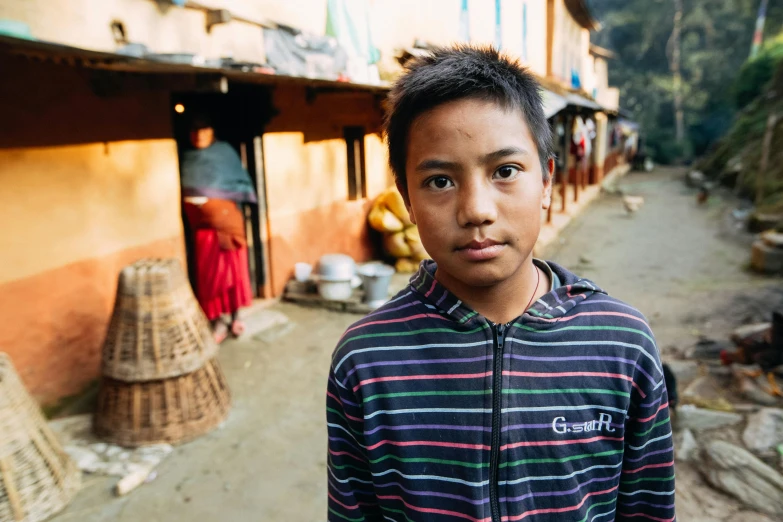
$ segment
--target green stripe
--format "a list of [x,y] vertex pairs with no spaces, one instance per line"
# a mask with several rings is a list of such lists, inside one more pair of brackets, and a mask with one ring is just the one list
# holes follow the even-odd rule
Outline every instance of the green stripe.
[[348,427],[354,434],[362,437],[364,436],[363,432],[358,431],[354,430],[350,423],[343,413],[333,408],[328,407],[325,409],[329,412],[333,413],[341,418]]
[[464,323],[468,320],[478,314],[474,311],[463,317],[459,322],[460,324]]
[[359,518],[350,518],[346,516],[339,513],[333,509],[331,508],[327,508],[330,513],[350,522],[363,522],[365,519],[363,515]]
[[359,468],[359,467],[347,464],[342,465],[338,465],[331,461],[331,459],[330,458],[329,464],[331,468],[340,470],[348,468],[348,469],[352,469],[363,473],[367,473],[369,471],[365,468],[366,469]]
[[367,403],[373,400],[377,399],[401,397],[432,396],[466,396],[491,394],[492,390],[486,389],[488,390],[466,391],[435,391],[413,392],[405,392],[381,394],[372,395],[362,400],[363,403]]
[[591,511],[595,508],[600,506],[604,506],[613,504],[617,503],[615,498],[614,500],[606,501],[598,503],[592,504],[587,510],[584,518],[579,521],[580,522],[586,522],[586,521],[589,516],[590,511]]
[[376,464],[389,459],[404,463],[429,463],[453,465],[476,469],[485,468],[489,467],[489,463],[474,463],[451,460],[424,458],[403,458],[392,455],[387,455],[375,460],[370,460],[370,464]]
[[527,311],[537,316],[546,318],[550,319],[554,319],[554,318],[551,314],[547,313],[548,314],[543,314],[532,308]]
[[630,397],[630,393],[620,391],[603,389],[583,388],[573,388],[569,389],[553,389],[549,390],[531,389],[521,389],[503,390],[503,394],[518,394],[533,395],[546,394],[569,393],[585,393],[604,394],[615,395],[625,397]]
[[[518,394],[527,395],[539,395],[565,393],[581,394],[585,393],[604,394],[620,396],[628,398],[630,394],[626,392],[614,390],[587,388],[573,388],[571,389],[552,389],[548,390],[536,389],[505,389],[501,392],[505,395],[514,395]],[[491,388],[486,390],[464,391],[435,391],[413,392],[402,392],[372,395],[362,400],[365,404],[377,399],[408,397],[439,396],[465,396],[488,395],[492,393]]]
[[[469,335],[477,333],[490,327],[487,323],[470,331],[460,332],[456,332],[452,329],[448,328],[433,328],[416,330],[405,332],[388,332],[369,334],[365,334],[350,338],[345,341],[337,348],[338,350],[345,346],[349,342],[361,339],[384,337],[398,337],[422,334],[437,333],[456,333],[460,335]],[[415,346],[411,346],[411,348],[415,348]]]
[[519,460],[517,461],[500,464],[500,468],[520,465],[525,464],[559,463],[586,458],[608,456],[625,453],[623,449],[619,450],[615,450],[592,454],[582,454],[558,459],[554,458],[534,459]]
[[542,333],[553,333],[572,330],[577,331],[620,331],[634,333],[638,334],[646,338],[655,344],[655,342],[653,338],[645,332],[640,330],[626,327],[602,326],[569,326],[556,329],[551,329],[543,330],[520,324],[514,322],[514,326],[531,332]]
[[651,428],[644,432],[638,432],[634,434],[635,436],[639,437],[643,437],[647,435],[653,431],[654,429],[658,427],[666,424],[670,422],[670,418],[668,417],[654,424]]
[[659,478],[643,478],[637,479],[633,481],[622,481],[620,485],[628,485],[637,484],[641,482],[647,481],[654,482],[663,482],[675,480],[675,476]]
[[410,519],[404,511],[390,508],[384,506],[383,511],[386,512],[396,513],[403,516],[407,522],[415,522],[411,519]]

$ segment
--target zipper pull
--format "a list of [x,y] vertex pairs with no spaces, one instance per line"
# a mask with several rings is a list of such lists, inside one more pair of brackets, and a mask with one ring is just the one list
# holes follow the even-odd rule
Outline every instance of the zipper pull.
[[505,341],[506,325],[502,324],[497,326],[498,346],[499,349],[502,349]]

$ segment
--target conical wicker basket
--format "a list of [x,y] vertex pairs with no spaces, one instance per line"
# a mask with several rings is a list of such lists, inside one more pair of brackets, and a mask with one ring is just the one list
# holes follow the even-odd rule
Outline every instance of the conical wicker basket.
[[175,259],[144,259],[124,268],[120,275],[115,306],[103,350],[102,363],[102,372],[104,376],[128,382],[149,381],[184,375],[203,367],[205,363],[216,355],[218,347],[213,338],[209,324],[194,295],[180,263]]
[[165,380],[128,383],[104,377],[99,391],[97,412],[94,417],[94,431],[100,437],[108,441],[130,447],[160,443],[177,443],[192,439],[213,429],[226,417],[230,407],[230,393],[217,360],[211,360],[201,369],[186,375]]
[[81,474],[75,465],[65,453],[49,428],[38,406],[26,391],[7,355],[0,352],[0,522],[27,522],[40,521],[63,509],[80,487]]

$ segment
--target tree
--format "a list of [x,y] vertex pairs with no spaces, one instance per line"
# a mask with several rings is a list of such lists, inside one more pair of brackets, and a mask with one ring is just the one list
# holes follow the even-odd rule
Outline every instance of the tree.
[[[621,104],[641,126],[658,161],[668,162],[684,156],[701,155],[730,128],[736,112],[733,86],[748,55],[753,36],[759,0],[676,0],[682,3],[680,36],[680,75],[681,111],[685,138],[680,144],[677,139],[677,112],[675,108],[675,82],[672,72],[671,53],[666,50],[673,34],[676,6],[674,0],[593,0],[590,5],[605,28],[591,37],[594,42],[615,51],[619,58],[610,64],[610,83],[621,89]],[[783,21],[783,2],[770,2],[765,34],[777,34]]]

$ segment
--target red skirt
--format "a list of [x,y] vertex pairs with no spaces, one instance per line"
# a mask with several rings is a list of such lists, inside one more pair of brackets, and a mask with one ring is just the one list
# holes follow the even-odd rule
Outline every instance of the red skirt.
[[212,229],[198,229],[195,233],[195,256],[197,279],[197,298],[206,315],[209,320],[217,319],[223,314],[232,314],[241,308],[250,305],[252,301],[252,296],[248,266],[247,247],[242,247],[231,250],[225,250],[220,247],[216,231]]

